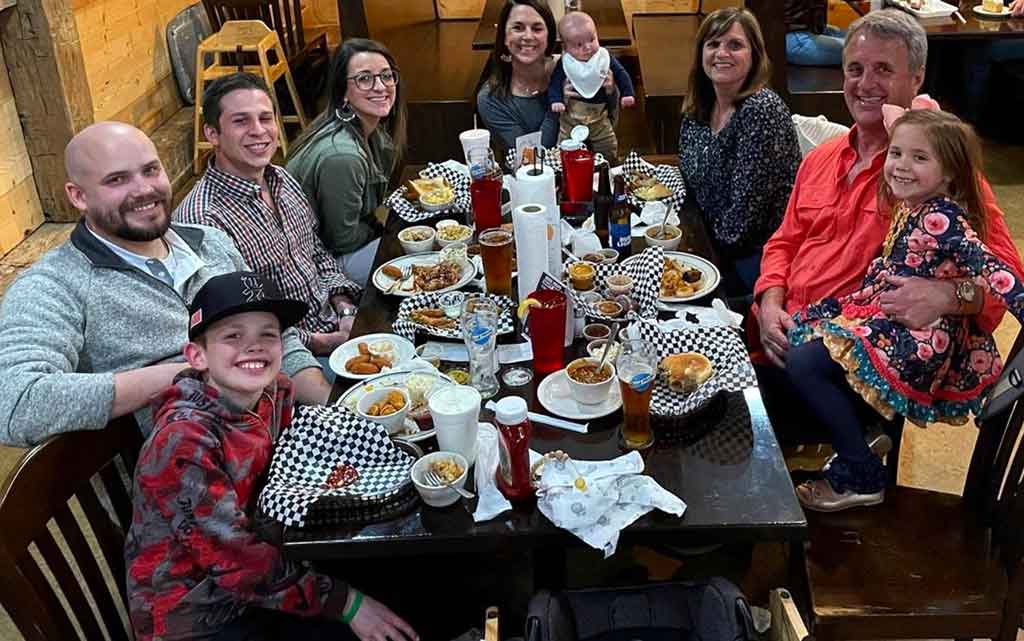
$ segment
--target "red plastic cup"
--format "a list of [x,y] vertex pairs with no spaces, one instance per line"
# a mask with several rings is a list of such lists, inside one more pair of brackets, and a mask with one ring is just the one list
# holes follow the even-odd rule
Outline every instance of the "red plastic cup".
[[592,152],[583,147],[582,143],[572,140],[566,140],[561,143],[560,148],[563,176],[563,201],[575,203],[583,203],[590,202],[593,198],[593,186],[594,158]]
[[473,180],[470,187],[471,202],[476,229],[478,233],[488,229],[500,227],[502,223],[501,212],[501,202],[502,180],[501,175],[496,173],[487,175]]
[[528,296],[540,302],[542,306],[531,308],[527,317],[527,321],[533,354],[533,366],[535,374],[544,375],[560,370],[564,365],[564,348],[566,313],[566,297],[564,293],[553,290],[537,290]]

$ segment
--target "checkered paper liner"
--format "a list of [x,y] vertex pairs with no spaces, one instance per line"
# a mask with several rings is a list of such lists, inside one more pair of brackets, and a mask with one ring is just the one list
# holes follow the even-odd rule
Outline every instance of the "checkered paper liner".
[[[448,329],[436,328],[416,323],[411,318],[412,312],[419,309],[430,308],[440,308],[439,298],[444,295],[433,292],[425,292],[405,299],[399,306],[397,317],[392,326],[395,333],[414,342],[416,331],[422,331],[435,336],[459,340],[463,338],[461,329],[458,325],[458,318],[454,328]],[[480,294],[469,298],[484,298],[492,300],[496,303],[501,311],[499,318],[498,335],[514,332],[513,312],[515,305],[511,298],[507,296]]]
[[468,175],[443,164],[431,163],[421,172],[421,176],[428,178],[444,177],[452,188],[455,195],[455,199],[452,205],[440,211],[425,211],[417,204],[406,199],[404,195],[407,189],[404,185],[400,186],[385,199],[384,204],[392,210],[405,221],[415,223],[444,215],[461,214],[468,214],[471,210],[470,183]]
[[[673,194],[662,200],[672,203],[677,211],[682,211],[686,193],[685,183],[677,166],[665,165],[653,165],[644,160],[635,152],[631,152],[623,162],[623,168],[628,183],[628,178],[639,173],[655,176]],[[647,201],[637,198],[630,193],[627,186],[627,201],[633,208],[642,208]]]
[[721,465],[738,465],[750,460],[753,448],[753,434],[749,409],[741,392],[728,392],[725,396],[725,412],[715,423],[714,428],[707,432],[704,436],[688,446],[688,450],[699,458]]
[[[311,522],[329,520],[317,512],[329,511],[364,510],[368,507],[389,502],[404,494],[411,486],[410,469],[414,461],[413,457],[395,446],[383,426],[365,420],[339,406],[297,406],[290,426],[283,433],[276,447],[267,483],[259,498],[259,509],[288,526],[301,527]],[[336,467],[344,464],[352,465],[360,475],[355,483],[343,488],[328,488],[324,482]]]
[[677,392],[670,389],[664,376],[659,372],[650,402],[651,415],[662,417],[677,417],[689,414],[703,407],[721,392],[737,392],[757,385],[756,376],[745,346],[740,337],[733,329],[724,327],[681,329],[665,332],[658,326],[657,321],[644,319],[638,322],[640,337],[655,344],[657,348],[659,361],[668,355],[683,352],[696,352],[704,354],[712,363],[714,370],[712,377],[690,394]]
[[[542,159],[542,164],[546,166],[551,167],[556,174],[561,173],[562,169],[560,154],[560,150],[557,148],[545,149]],[[515,167],[516,157],[516,149],[509,148],[506,154],[506,162],[508,167]],[[595,169],[601,164],[605,162],[604,156],[600,153],[594,153],[594,165]]]
[[[664,249],[656,246],[647,248],[635,258],[624,263],[606,264],[594,264],[595,272],[595,291],[603,292],[605,288],[604,283],[606,277],[615,274],[626,274],[633,278],[633,289],[630,296],[636,306],[636,314],[643,318],[656,318],[661,279],[664,268]],[[574,303],[585,307],[587,317],[609,321],[620,320],[600,313],[595,307],[588,304],[582,296],[588,292],[579,292],[573,289]],[[575,261],[567,260],[563,265],[568,281],[568,269]]]

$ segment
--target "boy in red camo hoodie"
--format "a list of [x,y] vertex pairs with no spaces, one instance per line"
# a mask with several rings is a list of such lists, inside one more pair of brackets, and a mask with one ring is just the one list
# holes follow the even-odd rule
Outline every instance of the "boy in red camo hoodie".
[[235,272],[211,278],[197,294],[190,308],[189,340],[184,353],[191,367],[177,376],[173,385],[153,399],[155,427],[140,452],[134,480],[134,515],[125,548],[130,617],[137,641],[203,639],[258,641],[284,639],[367,640],[385,635],[394,641],[418,641],[413,629],[385,606],[337,580],[298,564],[284,561],[276,545],[259,534],[252,514],[268,466],[274,441],[291,420],[293,396],[290,380],[280,372],[282,353],[281,332],[304,316],[306,303],[281,298],[274,283],[252,272]]

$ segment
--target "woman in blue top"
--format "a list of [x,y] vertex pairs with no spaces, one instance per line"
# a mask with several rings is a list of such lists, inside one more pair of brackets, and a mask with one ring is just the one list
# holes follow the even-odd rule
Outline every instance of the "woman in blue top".
[[684,103],[679,142],[680,169],[689,193],[694,196],[709,230],[723,268],[723,286],[728,296],[750,296],[760,268],[761,248],[782,222],[801,156],[790,112],[779,96],[765,86],[771,72],[762,34],[755,17],[745,9],[727,8],[714,11],[702,23],[696,37],[696,53],[689,77],[691,90]]

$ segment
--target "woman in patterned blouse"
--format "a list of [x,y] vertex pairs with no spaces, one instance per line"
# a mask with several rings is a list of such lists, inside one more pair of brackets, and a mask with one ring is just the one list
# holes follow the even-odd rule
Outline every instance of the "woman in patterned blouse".
[[696,55],[690,73],[691,90],[684,103],[679,142],[680,169],[689,193],[695,197],[722,263],[724,292],[731,296],[749,296],[759,273],[761,252],[765,242],[780,225],[800,161],[799,146],[789,110],[779,96],[766,87],[770,68],[761,31],[755,17],[745,9],[727,8],[714,11],[703,22],[696,36]]

